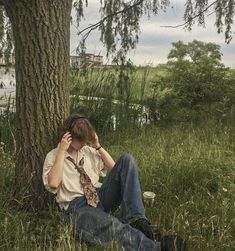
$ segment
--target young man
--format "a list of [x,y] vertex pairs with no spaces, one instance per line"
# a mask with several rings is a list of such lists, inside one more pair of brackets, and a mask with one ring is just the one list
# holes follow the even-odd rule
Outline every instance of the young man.
[[[64,213],[67,220],[72,226],[77,236],[90,243],[98,243],[104,246],[110,245],[114,241],[118,243],[124,250],[158,251],[163,250],[167,251],[180,250],[186,250],[184,241],[179,236],[164,236],[161,240],[159,231],[157,227],[150,225],[146,217],[142,199],[142,195],[135,161],[132,156],[125,154],[115,163],[113,159],[107,151],[100,145],[98,136],[87,118],[75,114],[70,116],[65,120],[58,146],[47,154],[43,169],[43,181],[46,188],[51,192],[57,194],[56,199]],[[121,220],[109,214],[115,211],[121,204],[122,212]],[[103,184],[99,183],[99,176],[105,176],[108,171],[109,174]]]

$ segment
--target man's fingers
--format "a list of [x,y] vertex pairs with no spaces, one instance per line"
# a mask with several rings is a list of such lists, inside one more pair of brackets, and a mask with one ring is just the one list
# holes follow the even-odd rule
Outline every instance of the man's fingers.
[[67,144],[68,142],[70,144],[72,141],[72,137],[70,133],[71,132],[68,132],[64,134],[62,138],[62,143],[63,141]]
[[68,139],[68,138],[72,136],[71,135],[68,131],[67,133],[63,135],[63,138]]
[[72,141],[72,137],[70,136],[63,138],[63,140],[68,141]]
[[71,135],[70,132],[66,132],[63,136],[63,138],[69,135]]

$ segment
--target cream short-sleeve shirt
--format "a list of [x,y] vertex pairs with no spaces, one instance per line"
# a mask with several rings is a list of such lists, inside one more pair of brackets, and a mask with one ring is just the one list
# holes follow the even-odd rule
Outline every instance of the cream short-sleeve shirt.
[[[48,153],[45,159],[43,170],[43,182],[47,190],[52,193],[56,194],[56,199],[61,209],[67,209],[70,201],[76,197],[83,196],[84,194],[82,187],[80,183],[80,174],[75,168],[74,164],[70,160],[66,159],[69,155],[66,151],[66,155],[65,153],[64,167],[61,185],[58,189],[52,189],[48,184],[48,174],[51,168],[54,164],[59,147],[59,146]],[[103,185],[99,181],[99,176],[106,176],[106,171],[104,168],[104,164],[98,152],[93,148],[88,146],[84,146],[81,150],[78,151],[78,157],[76,163],[78,164],[81,158],[84,157],[84,165],[83,167],[85,171],[90,178],[93,185],[97,188]]]

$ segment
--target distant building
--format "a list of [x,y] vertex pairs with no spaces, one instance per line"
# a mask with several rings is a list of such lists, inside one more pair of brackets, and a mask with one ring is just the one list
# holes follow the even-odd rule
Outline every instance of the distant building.
[[[98,67],[103,65],[103,56],[93,54],[89,53],[84,54],[79,56],[70,56],[70,65],[71,67],[76,69],[79,68],[83,68]],[[13,53],[9,54],[4,53],[0,54],[0,66],[5,66],[10,64],[11,65],[15,65],[15,56]]]
[[79,56],[70,56],[70,66],[73,68],[83,68],[98,67],[103,65],[103,56],[93,54],[89,53],[84,54]]
[[14,53],[9,53],[11,54],[7,53],[1,53],[0,56],[0,66],[13,65],[15,65],[15,57]]

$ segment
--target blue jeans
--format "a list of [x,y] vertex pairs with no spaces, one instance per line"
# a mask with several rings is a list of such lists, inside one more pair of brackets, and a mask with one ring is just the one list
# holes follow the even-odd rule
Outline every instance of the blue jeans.
[[[135,161],[132,156],[125,154],[117,162],[100,188],[97,189],[100,201],[96,209],[88,205],[87,205],[85,197],[78,197],[71,201],[69,207],[65,212],[65,217],[69,220],[73,227],[76,235],[81,238],[90,243],[98,243],[104,246],[110,245],[113,241],[118,243],[122,248],[123,250],[132,251],[136,250],[143,251],[160,251],[160,243],[147,238],[142,232],[130,226],[129,223],[130,223],[140,218],[145,218],[145,212],[142,200],[142,195]],[[122,212],[121,220],[109,214],[117,209],[121,204]]]

